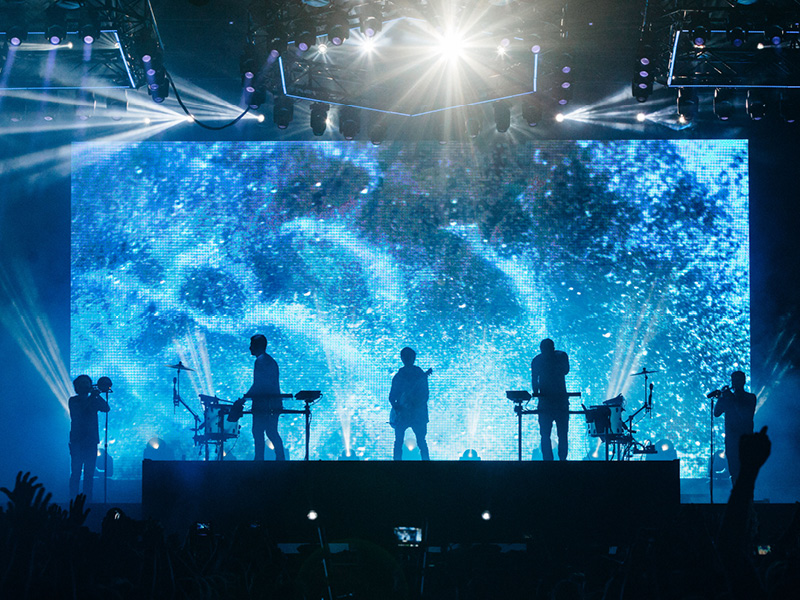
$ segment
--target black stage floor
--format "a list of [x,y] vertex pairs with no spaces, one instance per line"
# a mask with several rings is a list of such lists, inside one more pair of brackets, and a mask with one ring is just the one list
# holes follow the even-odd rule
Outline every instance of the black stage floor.
[[[486,541],[519,542],[535,536],[610,540],[625,538],[642,526],[661,525],[674,516],[680,505],[679,462],[666,462],[406,462],[217,462],[143,461],[142,515],[159,521],[170,531],[185,531],[199,522],[221,530],[257,523],[269,528],[275,540],[299,541],[316,539],[320,525],[330,538],[355,537],[388,542],[397,526],[424,529],[431,544]],[[307,519],[312,509],[319,516],[315,521]]]

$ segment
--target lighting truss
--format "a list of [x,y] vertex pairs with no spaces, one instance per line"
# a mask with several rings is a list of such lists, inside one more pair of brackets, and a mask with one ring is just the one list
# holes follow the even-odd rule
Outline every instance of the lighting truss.
[[[140,87],[146,81],[139,54],[140,47],[145,46],[161,51],[161,43],[149,0],[98,0],[83,2],[81,8],[74,8],[79,3],[39,0],[31,0],[24,3],[0,4],[0,47],[7,47],[4,73],[0,73],[0,89],[12,90],[69,89],[91,90]],[[80,36],[80,18],[89,10],[98,24],[100,34],[88,48]],[[66,27],[66,38],[58,45],[49,44],[45,33],[54,10]],[[8,45],[9,31],[23,27],[28,37],[18,46]]]
[[[789,0],[762,1],[752,5],[725,0],[661,0],[650,5],[643,29],[649,32],[661,58],[658,65],[659,81],[668,87],[679,88],[800,88],[800,6]],[[781,33],[777,44],[768,33],[772,27],[778,27]]]
[[[539,91],[539,81],[548,70],[548,56],[562,41],[561,13],[563,1],[555,0],[538,3],[523,2],[500,6],[485,1],[467,0],[444,2],[401,0],[396,2],[342,1],[336,3],[335,10],[347,15],[352,32],[346,42],[338,46],[330,45],[328,28],[334,8],[328,3],[319,7],[266,0],[251,4],[247,44],[261,57],[262,68],[256,77],[256,86],[276,94],[313,102],[353,106],[379,112],[412,116],[532,94]],[[464,35],[462,54],[449,62],[437,54],[435,45],[458,28]],[[381,15],[381,32],[370,40],[359,30],[365,11]],[[309,46],[307,32],[310,28],[316,36],[316,43]],[[301,32],[306,50],[300,51],[296,38]],[[363,46],[374,41],[374,50],[368,53]]]

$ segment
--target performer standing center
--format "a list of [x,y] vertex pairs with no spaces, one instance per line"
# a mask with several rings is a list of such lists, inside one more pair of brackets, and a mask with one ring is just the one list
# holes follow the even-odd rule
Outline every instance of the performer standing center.
[[735,483],[740,470],[739,449],[739,439],[746,434],[752,434],[754,429],[754,416],[757,400],[755,395],[744,390],[746,379],[745,373],[741,371],[733,371],[731,375],[731,389],[723,388],[719,399],[714,409],[714,416],[718,417],[725,413],[725,449],[731,481]]
[[260,333],[251,337],[250,354],[256,357],[254,368],[253,384],[243,397],[252,399],[252,407],[253,421],[252,430],[255,446],[255,461],[263,461],[265,454],[265,435],[272,443],[277,461],[285,460],[284,446],[277,429],[282,403],[280,396],[279,375],[278,365],[274,359],[266,353],[267,343],[266,337]]
[[540,346],[540,353],[531,361],[532,394],[540,394],[538,401],[538,417],[541,435],[541,448],[543,460],[550,461],[554,459],[551,441],[551,434],[554,421],[556,425],[558,438],[558,455],[560,460],[566,461],[568,452],[569,402],[566,387],[565,376],[569,371],[569,361],[568,356],[565,352],[555,349],[554,341],[548,338],[541,341]]
[[406,428],[411,427],[415,435],[422,460],[430,460],[428,446],[426,440],[428,417],[428,409],[427,404],[429,397],[428,374],[414,364],[416,356],[415,350],[405,346],[401,351],[401,359],[404,366],[393,376],[389,399],[393,410],[394,418],[389,420],[395,429],[395,439],[393,456],[394,460],[402,460],[403,446]]
[[83,470],[83,492],[87,498],[87,503],[91,502],[99,441],[98,422],[98,412],[109,412],[109,405],[93,385],[91,378],[86,374],[77,376],[73,383],[76,395],[69,398],[68,405],[71,421],[70,438],[71,474],[69,484],[70,497],[74,498],[78,493],[81,476]]

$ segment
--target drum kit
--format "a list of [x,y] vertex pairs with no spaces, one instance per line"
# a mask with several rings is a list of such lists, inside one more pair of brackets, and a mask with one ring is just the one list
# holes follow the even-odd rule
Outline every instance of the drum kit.
[[[569,410],[569,414],[580,414],[585,416],[588,437],[600,439],[605,445],[605,460],[629,460],[633,454],[650,454],[656,450],[651,444],[643,444],[635,440],[634,435],[637,431],[633,428],[635,420],[643,412],[650,414],[652,403],[653,383],[649,383],[649,375],[660,371],[644,368],[639,372],[634,373],[630,376],[644,376],[644,404],[634,412],[625,417],[626,401],[622,394],[605,401],[600,405],[586,406],[582,404],[582,410]],[[531,394],[524,390],[512,390],[506,392],[506,397],[515,403],[514,411],[518,418],[518,460],[522,461],[522,416],[530,414],[538,414],[539,410],[527,409],[523,406],[534,397],[541,397],[542,394]],[[567,397],[581,397],[581,392],[569,392]]]
[[[243,410],[244,397],[235,402],[227,401],[212,395],[198,394],[202,409],[202,417],[189,406],[180,395],[180,376],[183,371],[196,372],[179,361],[176,365],[164,365],[179,372],[173,379],[173,404],[176,409],[180,404],[191,414],[195,422],[193,439],[195,445],[203,446],[206,461],[211,460],[213,446],[215,460],[225,460],[225,443],[229,440],[238,439],[240,432],[239,421],[243,414],[251,414],[251,412]],[[305,461],[309,460],[311,405],[321,397],[322,393],[316,390],[305,390],[294,394],[280,394],[280,398],[298,400],[304,403],[302,409],[279,409],[279,414],[303,414],[305,418]]]

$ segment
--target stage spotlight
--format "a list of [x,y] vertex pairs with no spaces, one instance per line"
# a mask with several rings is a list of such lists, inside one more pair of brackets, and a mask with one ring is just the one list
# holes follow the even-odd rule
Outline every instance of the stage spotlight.
[[339,457],[339,461],[359,461],[358,456],[351,450],[343,450]]
[[473,139],[479,136],[482,131],[483,117],[480,110],[474,107],[467,107],[465,118],[465,126],[467,134]]
[[287,35],[281,30],[275,29],[267,33],[267,48],[270,58],[274,60],[279,56],[285,53],[287,48]]
[[264,62],[263,56],[261,54],[255,44],[249,43],[245,45],[245,46],[240,59],[240,72],[243,78],[254,79],[255,75],[259,73]]
[[250,97],[249,103],[248,105],[250,109],[255,110],[259,109],[261,105],[265,103],[267,98],[267,92],[265,86],[259,86],[255,87]]
[[287,129],[293,118],[293,114],[294,100],[286,96],[279,95],[274,97],[273,110],[273,123],[280,129]]
[[563,113],[558,113],[555,115],[555,119],[558,123],[562,123],[565,119],[565,117]]
[[371,6],[365,6],[362,10],[360,24],[361,31],[366,38],[371,38],[373,37],[382,30],[382,17],[379,5],[373,5]]
[[780,114],[782,119],[788,123],[795,123],[800,117],[800,96],[797,90],[783,90],[780,94]]
[[320,43],[318,46],[318,52],[321,54],[326,54],[328,50],[328,46],[324,43]]
[[313,521],[317,520],[319,516],[316,510],[312,509],[308,511],[307,515],[306,515],[308,520]]
[[112,98],[110,97],[106,99],[106,115],[115,121],[121,120],[127,111],[127,99],[123,98]]
[[522,105],[522,112],[523,120],[531,127],[537,126],[539,122],[541,122],[543,115],[543,110],[540,102],[535,98],[529,98],[524,101]]
[[449,31],[440,39],[440,51],[446,57],[452,60],[460,57],[463,47],[463,40],[457,32]]
[[507,132],[510,127],[511,112],[509,103],[501,100],[494,103],[493,109],[497,132],[503,133]]
[[80,92],[75,107],[75,116],[78,120],[85,121],[94,116],[96,107],[96,99],[94,94]]
[[329,105],[325,103],[316,102],[311,105],[310,112],[310,126],[314,136],[320,137],[325,133],[327,126],[328,113],[329,109]]
[[480,461],[481,459],[477,451],[473,449],[466,449],[458,460],[463,461]]
[[640,73],[636,73],[633,78],[631,90],[633,97],[639,102],[645,102],[649,98],[653,91],[653,82],[651,77],[642,77]]
[[47,27],[46,34],[46,38],[51,45],[57,45],[61,44],[64,40],[66,36],[66,29],[64,25],[60,23],[53,23]]
[[573,96],[573,87],[561,87],[556,90],[556,94],[555,94],[557,102],[560,106],[565,106],[572,100]]
[[3,102],[2,111],[0,111],[0,115],[6,115],[11,123],[19,123],[25,120],[27,109],[27,103],[22,98],[14,97],[4,97]]
[[678,456],[673,444],[670,440],[662,439],[654,444],[656,451],[655,453],[645,455],[645,461],[668,461],[677,460]]
[[727,38],[731,45],[736,48],[740,48],[744,45],[747,36],[747,32],[745,28],[740,25],[731,25],[727,32]]
[[684,123],[691,122],[696,116],[698,108],[698,98],[696,92],[690,88],[681,88],[678,90],[677,101],[677,113]]
[[485,510],[481,513],[481,517],[484,521],[488,521],[491,520],[492,516],[490,512],[491,511]]
[[300,23],[295,38],[297,48],[302,52],[308,51],[310,47],[314,46],[316,43],[316,30],[313,24],[307,21]]
[[692,20],[692,27],[690,33],[692,42],[695,47],[704,47],[708,39],[710,28],[707,16],[700,14],[696,14]]
[[98,475],[103,475],[107,463],[107,477],[112,479],[114,472],[114,459],[113,457],[109,452],[106,464],[106,454],[104,448],[98,448],[96,468]]
[[356,138],[360,132],[360,112],[357,108],[350,106],[344,106],[339,109],[339,132],[346,140],[350,141]]
[[339,46],[343,44],[346,39],[348,39],[350,32],[350,23],[346,12],[342,11],[334,11],[329,18],[327,28],[329,41],[335,46]]
[[384,140],[386,136],[388,128],[384,117],[378,116],[372,124],[369,132],[370,140],[373,145],[380,145]]
[[538,54],[542,51],[541,41],[539,37],[535,35],[533,35],[527,39],[528,44],[532,53],[534,54]]
[[776,46],[780,45],[783,39],[784,33],[783,29],[780,25],[774,24],[770,24],[765,28],[764,37],[766,42],[771,45]]
[[713,109],[715,114],[720,120],[725,121],[729,120],[733,115],[734,111],[733,100],[733,94],[732,90],[724,88],[716,88],[714,92]]
[[647,114],[639,112],[641,113],[637,113],[636,118],[637,121],[641,123],[645,122],[646,120],[646,115]]
[[144,449],[143,456],[143,460],[172,460],[174,457],[174,452],[164,441],[164,440],[158,437],[153,437],[148,442]]
[[53,97],[55,101],[46,100],[42,102],[41,111],[42,119],[47,122],[52,122],[58,119],[62,115],[64,104],[58,100],[58,98]]
[[766,91],[759,89],[751,89],[747,91],[746,104],[746,110],[751,119],[756,121],[764,119],[767,113],[767,104]]
[[23,25],[11,25],[8,29],[6,33],[9,45],[17,47],[26,41],[28,33],[27,30],[27,26]]
[[92,44],[97,40],[100,34],[100,28],[95,14],[85,10],[81,16],[81,20],[79,24],[79,35],[85,44]]

